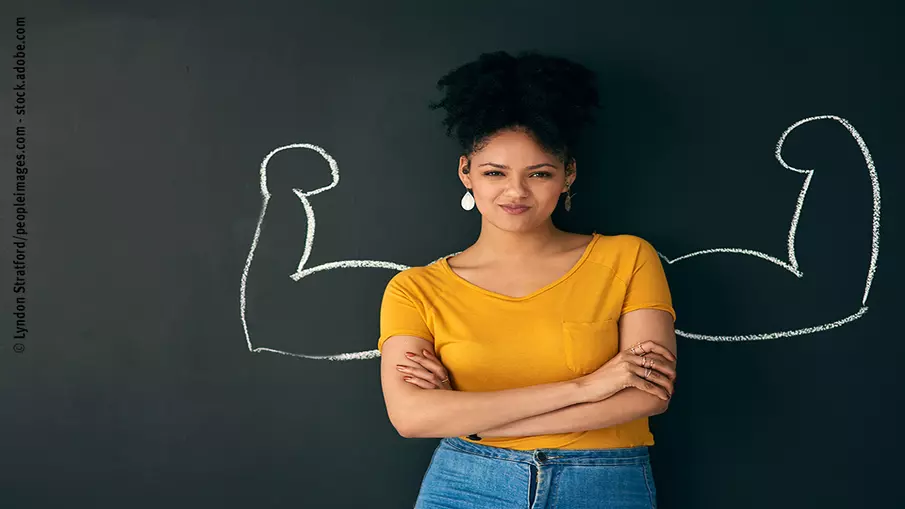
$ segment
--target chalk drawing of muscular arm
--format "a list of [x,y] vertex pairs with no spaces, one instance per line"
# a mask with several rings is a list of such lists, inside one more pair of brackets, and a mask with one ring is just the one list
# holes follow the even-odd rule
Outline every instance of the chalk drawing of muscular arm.
[[691,339],[711,341],[744,341],[776,339],[813,333],[838,327],[862,317],[868,309],[866,304],[871,285],[876,269],[879,253],[880,201],[880,185],[872,157],[864,141],[854,127],[847,120],[831,114],[806,118],[795,123],[783,132],[778,141],[775,150],[775,157],[784,168],[805,175],[792,218],[787,241],[787,260],[782,260],[758,251],[740,248],[713,248],[694,252],[671,259],[662,254],[658,255],[670,265],[692,257],[722,253],[730,253],[757,257],[777,265],[800,278],[804,275],[799,268],[795,252],[795,240],[798,223],[805,201],[807,192],[815,171],[795,168],[787,164],[782,157],[782,147],[787,136],[796,128],[806,123],[821,120],[830,120],[838,122],[850,133],[859,147],[865,162],[871,182],[873,209],[871,255],[860,309],[850,315],[829,323],[810,326],[793,330],[739,335],[706,335],[677,329],[675,334]]
[[263,199],[262,207],[255,230],[250,250],[242,273],[240,289],[240,315],[249,352],[269,352],[304,358],[341,361],[367,359],[379,357],[380,353],[377,349],[362,351],[319,356],[294,353],[253,345],[246,318],[246,293],[247,279],[261,232],[271,194],[267,186],[267,166],[271,159],[281,151],[293,149],[306,149],[316,152],[325,159],[331,170],[331,184],[309,191],[298,189],[292,190],[302,203],[307,219],[306,237],[303,252],[296,271],[289,276],[297,282],[303,278],[318,272],[334,269],[351,268],[380,268],[401,271],[411,267],[390,261],[368,260],[347,260],[335,261],[307,268],[305,267],[313,248],[316,225],[315,213],[309,197],[330,190],[339,184],[339,170],[335,159],[322,148],[313,144],[299,143],[286,145],[275,149],[264,158],[260,167],[260,188]]

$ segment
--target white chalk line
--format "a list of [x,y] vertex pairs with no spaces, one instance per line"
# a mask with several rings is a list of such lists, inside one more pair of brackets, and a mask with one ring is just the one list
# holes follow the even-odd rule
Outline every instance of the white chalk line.
[[758,334],[738,335],[706,335],[688,332],[677,329],[676,334],[685,338],[712,341],[744,341],[774,339],[818,332],[843,325],[861,317],[867,311],[866,302],[876,269],[879,252],[880,200],[880,186],[874,163],[866,144],[855,128],[845,119],[832,115],[823,115],[805,118],[795,123],[784,131],[777,143],[775,150],[775,157],[784,168],[806,175],[796,205],[788,234],[788,262],[755,250],[736,248],[717,248],[698,251],[671,259],[658,253],[661,258],[671,265],[679,261],[696,256],[719,253],[729,253],[753,256],[769,261],[783,268],[800,278],[804,275],[799,269],[795,251],[796,235],[799,220],[807,192],[815,170],[804,170],[789,166],[781,156],[782,147],[788,134],[801,125],[815,120],[830,119],[838,122],[845,127],[857,143],[867,166],[871,181],[873,206],[871,256],[862,301],[862,306],[859,311],[841,320],[829,323],[792,331],[782,331]]
[[379,357],[381,353],[376,349],[363,351],[320,356],[294,353],[265,347],[254,347],[251,339],[246,314],[246,290],[248,276],[261,233],[268,204],[271,196],[267,186],[267,165],[274,156],[284,150],[301,148],[315,151],[326,160],[331,169],[331,184],[306,192],[299,189],[291,190],[299,197],[305,210],[308,227],[307,229],[304,249],[296,272],[289,277],[297,282],[302,278],[320,271],[338,268],[380,268],[401,271],[411,267],[389,261],[365,260],[350,260],[331,262],[305,269],[313,247],[316,225],[314,209],[308,198],[337,186],[339,181],[339,170],[335,159],[319,146],[305,143],[295,143],[276,148],[263,159],[259,172],[260,178],[260,188],[263,200],[251,245],[241,277],[240,288],[240,318],[242,323],[248,349],[253,353],[268,352],[289,356],[312,359],[341,361],[369,359]]
[[[866,313],[868,307],[861,307],[859,311],[849,316],[831,323],[789,331],[783,331],[765,334],[730,336],[712,336],[700,334],[683,332],[681,335],[687,338],[708,341],[747,341],[773,339],[777,339],[814,333],[832,329],[851,322],[859,318]],[[679,330],[675,331],[679,336]]]
[[[308,143],[295,143],[276,148],[265,157],[260,167],[260,187],[263,200],[251,245],[241,277],[240,288],[240,315],[248,349],[253,353],[267,352],[296,357],[323,360],[339,361],[371,359],[381,356],[378,349],[321,356],[301,354],[263,347],[254,347],[251,340],[246,315],[246,289],[248,275],[261,232],[269,200],[271,196],[267,188],[267,166],[272,157],[283,150],[299,148],[313,150],[322,156],[330,166],[332,179],[330,184],[307,192],[297,189],[293,189],[304,207],[308,224],[304,250],[296,272],[289,276],[296,282],[314,273],[341,268],[376,268],[406,271],[410,266],[388,261],[370,260],[345,260],[326,263],[304,269],[312,251],[316,227],[315,212],[308,198],[337,186],[339,181],[338,163],[322,148]],[[807,118],[795,123],[784,132],[777,144],[775,155],[784,168],[807,175],[798,198],[788,237],[788,261],[783,261],[759,251],[737,248],[721,248],[702,250],[671,259],[659,254],[669,264],[695,256],[718,253],[733,253],[759,257],[783,268],[802,278],[795,256],[795,235],[799,218],[814,170],[801,170],[787,165],[781,157],[781,149],[786,136],[799,125],[818,119],[833,119],[845,126],[858,143],[869,169],[872,184],[874,201],[872,255],[862,304],[866,304],[867,297],[875,271],[879,249],[880,191],[878,178],[869,151],[857,131],[844,118],[828,115]],[[677,335],[692,339],[711,341],[739,341],[773,339],[814,333],[841,326],[861,317],[867,310],[866,305],[856,313],[845,318],[828,324],[794,330],[752,335],[724,336],[706,335],[676,330]]]

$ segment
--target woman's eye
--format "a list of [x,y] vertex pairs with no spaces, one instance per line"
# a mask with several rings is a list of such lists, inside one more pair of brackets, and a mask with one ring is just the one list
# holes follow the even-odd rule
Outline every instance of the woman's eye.
[[[543,178],[548,178],[552,177],[552,174],[548,172],[535,172],[531,174],[534,175],[539,175]],[[496,176],[491,174],[499,174],[502,172],[496,171],[489,171],[484,173],[485,176]]]

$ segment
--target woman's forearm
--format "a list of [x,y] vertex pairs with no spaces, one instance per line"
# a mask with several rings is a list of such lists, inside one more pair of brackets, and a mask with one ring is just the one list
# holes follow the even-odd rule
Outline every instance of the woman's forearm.
[[420,390],[413,393],[409,401],[406,436],[414,438],[438,438],[467,435],[482,431],[586,401],[585,391],[576,380],[563,381],[496,391],[472,392],[441,390]]
[[644,417],[659,414],[666,410],[668,403],[657,397],[635,388],[628,388],[600,401],[575,404],[542,414],[507,423],[478,433],[479,437],[500,437],[531,436],[547,434],[576,432],[611,427]]

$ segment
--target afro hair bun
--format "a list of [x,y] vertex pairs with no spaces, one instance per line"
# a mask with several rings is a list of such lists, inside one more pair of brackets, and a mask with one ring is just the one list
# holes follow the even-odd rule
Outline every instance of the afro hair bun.
[[485,146],[491,136],[502,130],[525,130],[547,151],[565,163],[572,158],[572,149],[584,127],[594,123],[594,108],[599,108],[596,76],[593,72],[581,65],[560,57],[546,56],[534,51],[524,51],[515,56],[503,51],[480,54],[476,60],[457,67],[438,80],[437,89],[446,91],[444,99],[428,104],[431,110],[443,108],[447,114],[443,122],[448,137],[455,129],[455,137],[470,159],[471,155]]

